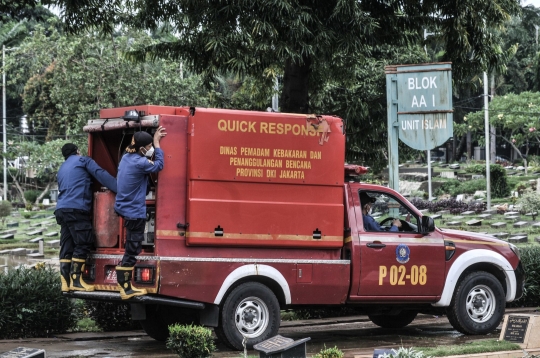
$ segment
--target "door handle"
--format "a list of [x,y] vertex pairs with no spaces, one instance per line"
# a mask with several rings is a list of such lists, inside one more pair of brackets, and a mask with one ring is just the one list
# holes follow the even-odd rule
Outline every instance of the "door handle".
[[368,243],[366,246],[369,248],[379,249],[380,248],[385,248],[386,246],[385,244],[379,243]]

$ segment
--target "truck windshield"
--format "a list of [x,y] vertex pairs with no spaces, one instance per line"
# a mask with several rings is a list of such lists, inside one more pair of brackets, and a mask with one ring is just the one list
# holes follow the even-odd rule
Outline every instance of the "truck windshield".
[[394,197],[382,192],[371,192],[366,192],[374,201],[371,206],[372,210],[371,216],[380,224],[383,229],[389,232],[393,219],[397,218],[401,221],[402,225],[399,231],[418,232],[419,222],[419,217],[407,206]]

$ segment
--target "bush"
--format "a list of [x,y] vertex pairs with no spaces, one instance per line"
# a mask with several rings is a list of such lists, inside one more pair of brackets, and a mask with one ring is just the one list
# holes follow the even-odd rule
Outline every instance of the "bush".
[[24,192],[24,196],[27,202],[32,203],[34,203],[39,195],[40,195],[40,191],[34,190],[28,190]]
[[392,349],[393,353],[389,354],[384,354],[383,357],[386,358],[430,358],[430,356],[426,356],[423,352],[416,351],[412,348],[407,348],[401,347],[397,350]]
[[93,319],[100,328],[105,332],[116,331],[123,331],[136,329],[140,329],[139,323],[131,320],[131,315],[130,304],[124,303],[105,302],[85,301],[84,306],[89,318]]
[[343,358],[344,355],[343,352],[336,347],[330,348],[326,348],[326,347],[320,351],[321,352],[317,354],[313,357],[316,358]]
[[449,210],[451,214],[459,214],[465,211],[474,211],[475,213],[479,213],[486,210],[486,204],[482,202],[474,202],[466,203],[462,201],[458,201],[455,199],[447,199],[430,202],[430,201],[415,198],[409,201],[419,210],[427,209],[429,212],[434,213],[443,210]]
[[2,222],[3,225],[6,217],[10,215],[12,210],[12,206],[10,202],[5,200],[1,201],[0,202],[0,218]]
[[486,191],[486,181],[481,179],[469,180],[461,182],[461,181],[454,179],[445,182],[436,190],[435,195],[440,196],[438,195],[448,194],[452,196],[455,196],[459,194],[473,194],[477,191]]
[[540,305],[540,247],[536,245],[533,246],[520,247],[521,260],[525,271],[526,279],[523,296],[519,299],[508,304],[509,307],[536,307]]
[[520,207],[520,212],[523,214],[532,213],[533,220],[536,220],[536,217],[540,211],[540,195],[530,189],[526,189],[522,196],[517,200],[517,203]]
[[0,274],[0,339],[8,339],[38,337],[46,337],[58,333],[63,333],[75,326],[76,318],[74,312],[74,303],[69,299],[62,296],[60,285],[59,273],[51,268],[52,267],[43,267],[38,269],[20,267],[15,269],[10,269],[6,274]]
[[184,358],[203,358],[210,357],[216,348],[212,336],[212,331],[209,329],[201,326],[193,325],[183,325],[175,324],[170,326],[169,327],[169,337],[166,344],[167,348],[178,354],[179,357]]
[[[501,165],[495,164],[490,164],[490,175],[491,193],[494,198],[501,198],[506,197],[510,195],[510,190],[507,179],[506,171]],[[485,176],[486,172],[486,166],[480,164],[476,165],[472,165],[465,170],[470,173],[481,174]]]

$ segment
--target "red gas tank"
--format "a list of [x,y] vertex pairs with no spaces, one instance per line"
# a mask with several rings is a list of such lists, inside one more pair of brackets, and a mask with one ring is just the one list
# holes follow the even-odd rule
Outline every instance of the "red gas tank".
[[94,193],[94,227],[96,239],[95,243],[96,247],[114,247],[118,245],[119,229],[119,216],[114,212],[115,194],[109,190]]

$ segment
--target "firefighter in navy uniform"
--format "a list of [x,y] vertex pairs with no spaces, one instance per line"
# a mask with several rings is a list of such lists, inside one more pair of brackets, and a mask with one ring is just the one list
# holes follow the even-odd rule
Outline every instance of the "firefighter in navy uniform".
[[[134,266],[136,262],[136,257],[142,250],[146,220],[146,199],[149,174],[161,171],[164,165],[164,154],[160,147],[160,140],[166,135],[165,128],[159,127],[153,137],[148,133],[141,131],[134,134],[130,145],[126,148],[126,152],[121,159],[118,170],[118,191],[114,207],[116,212],[123,217],[126,234],[125,252],[121,262],[116,268],[117,280],[120,290],[121,298],[125,299],[146,294],[146,290],[134,287],[131,282]],[[155,158],[152,162],[151,158],[155,153]]]
[[93,195],[91,189],[92,177],[114,192],[118,191],[116,179],[98,165],[89,157],[81,156],[77,146],[71,143],[67,143],[62,148],[62,154],[65,159],[57,174],[59,192],[55,214],[57,222],[61,227],[60,257],[61,288],[64,293],[70,290],[83,291],[93,291],[95,287],[84,282],[82,275],[86,259],[92,247],[94,239],[90,213]]

